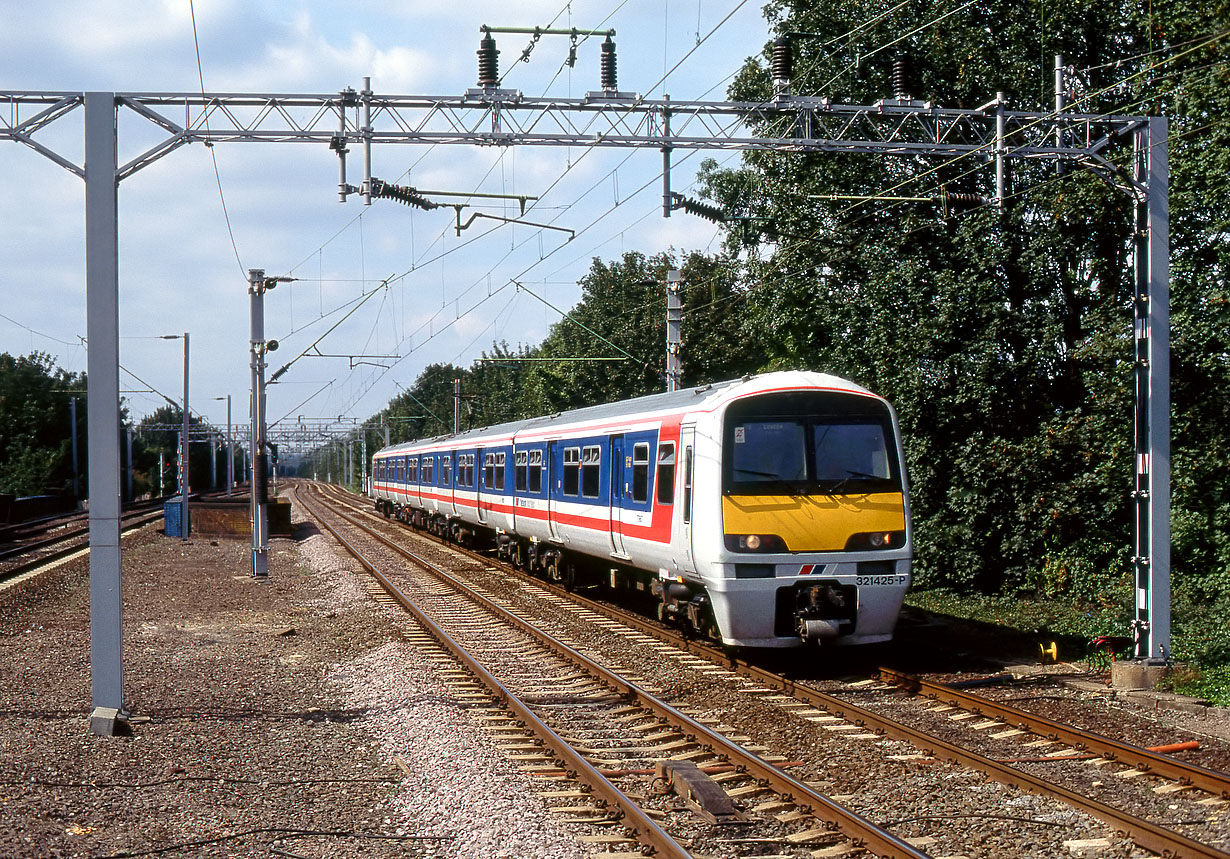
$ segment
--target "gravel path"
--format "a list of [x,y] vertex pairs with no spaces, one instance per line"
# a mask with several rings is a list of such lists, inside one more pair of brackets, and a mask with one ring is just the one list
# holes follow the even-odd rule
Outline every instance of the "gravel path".
[[268,585],[247,577],[251,549],[242,542],[194,539],[185,544],[149,529],[124,544],[125,697],[127,706],[141,718],[128,738],[90,736],[88,581],[85,561],[73,561],[0,597],[0,856],[114,856],[152,855],[237,856],[295,855],[318,857],[579,857],[588,854],[564,827],[553,825],[527,780],[519,775],[403,639],[406,621],[392,613],[376,613],[360,579],[325,538],[299,523],[300,541],[274,540]]

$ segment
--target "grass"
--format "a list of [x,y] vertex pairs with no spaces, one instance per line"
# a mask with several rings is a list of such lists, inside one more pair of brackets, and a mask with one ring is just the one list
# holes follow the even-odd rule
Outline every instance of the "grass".
[[[1109,661],[1105,654],[1086,647],[1090,640],[1100,635],[1129,636],[1132,614],[1130,605],[1077,605],[1070,600],[1021,596],[959,594],[944,590],[925,590],[908,593],[906,600],[907,605],[926,611],[1001,626],[1019,633],[1062,640],[1069,651],[1084,646],[1083,661],[1094,671],[1109,671]],[[1168,691],[1201,699],[1222,707],[1230,706],[1230,665],[1220,661],[1206,642],[1211,619],[1205,613],[1189,618],[1177,613],[1172,619],[1174,652],[1182,664],[1164,683]]]

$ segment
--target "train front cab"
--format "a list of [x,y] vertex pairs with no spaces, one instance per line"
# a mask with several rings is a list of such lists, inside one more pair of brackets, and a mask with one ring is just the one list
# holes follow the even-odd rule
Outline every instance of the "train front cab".
[[864,644],[889,640],[910,580],[911,539],[906,486],[899,431],[891,407],[879,397],[843,391],[807,390],[756,395],[734,400],[713,428],[721,467],[696,472],[696,499],[717,499],[708,520],[721,526],[704,528],[698,520],[692,540],[715,620],[726,644],[750,647],[787,647],[810,641],[837,644]]

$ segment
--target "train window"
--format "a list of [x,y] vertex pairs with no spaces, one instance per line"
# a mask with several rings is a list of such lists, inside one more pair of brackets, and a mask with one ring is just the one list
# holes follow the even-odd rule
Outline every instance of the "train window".
[[463,455],[458,455],[458,468],[457,479],[458,485],[473,488],[475,484],[475,455],[471,454],[465,454]]
[[497,490],[503,490],[505,483],[505,476],[506,454],[503,452],[497,452],[495,456],[494,487]]
[[642,504],[648,500],[649,482],[649,453],[650,447],[648,443],[638,443],[633,446],[632,469],[632,501]]
[[583,497],[595,498],[599,497],[600,479],[601,448],[597,446],[591,446],[584,449],[581,466],[581,488]]
[[657,500],[659,504],[673,504],[675,481],[675,443],[665,443],[658,446],[657,477]]
[[495,488],[495,453],[488,452],[484,456],[484,465],[483,486],[486,488]]
[[418,484],[418,475],[419,459],[416,457],[408,459],[408,464],[407,483],[412,484]]
[[528,484],[528,459],[529,451],[522,450],[515,453],[515,489],[519,492],[526,492]]
[[449,455],[440,456],[439,467],[440,465],[440,485],[445,487],[452,486],[452,457]]
[[434,457],[423,457],[421,467],[422,471],[421,478],[421,483],[425,485],[435,485],[434,474]]
[[802,420],[744,420],[735,427],[731,464],[734,484],[762,484],[766,482],[789,483],[806,480],[807,464],[805,424]]
[[543,472],[543,451],[540,449],[528,451],[528,491],[537,494],[542,492]]
[[883,426],[878,422],[851,422],[845,423],[813,426],[816,475],[817,480],[846,480],[852,476],[867,479],[891,479],[887,446]]
[[691,522],[693,489],[693,450],[691,446],[685,447],[684,466],[684,502],[683,521],[686,523]]
[[580,494],[580,447],[564,448],[563,455],[563,485],[562,490],[564,495],[576,496]]

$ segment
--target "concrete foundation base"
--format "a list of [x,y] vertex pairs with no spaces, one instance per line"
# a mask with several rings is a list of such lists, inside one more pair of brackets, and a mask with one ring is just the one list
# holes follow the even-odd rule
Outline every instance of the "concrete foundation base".
[[115,736],[124,736],[130,733],[127,723],[122,717],[118,708],[96,707],[91,713],[89,721],[90,733],[96,736],[110,737]]
[[1122,660],[1111,663],[1111,687],[1120,690],[1152,690],[1164,678],[1170,674],[1173,669],[1171,665],[1161,661],[1129,660]]

